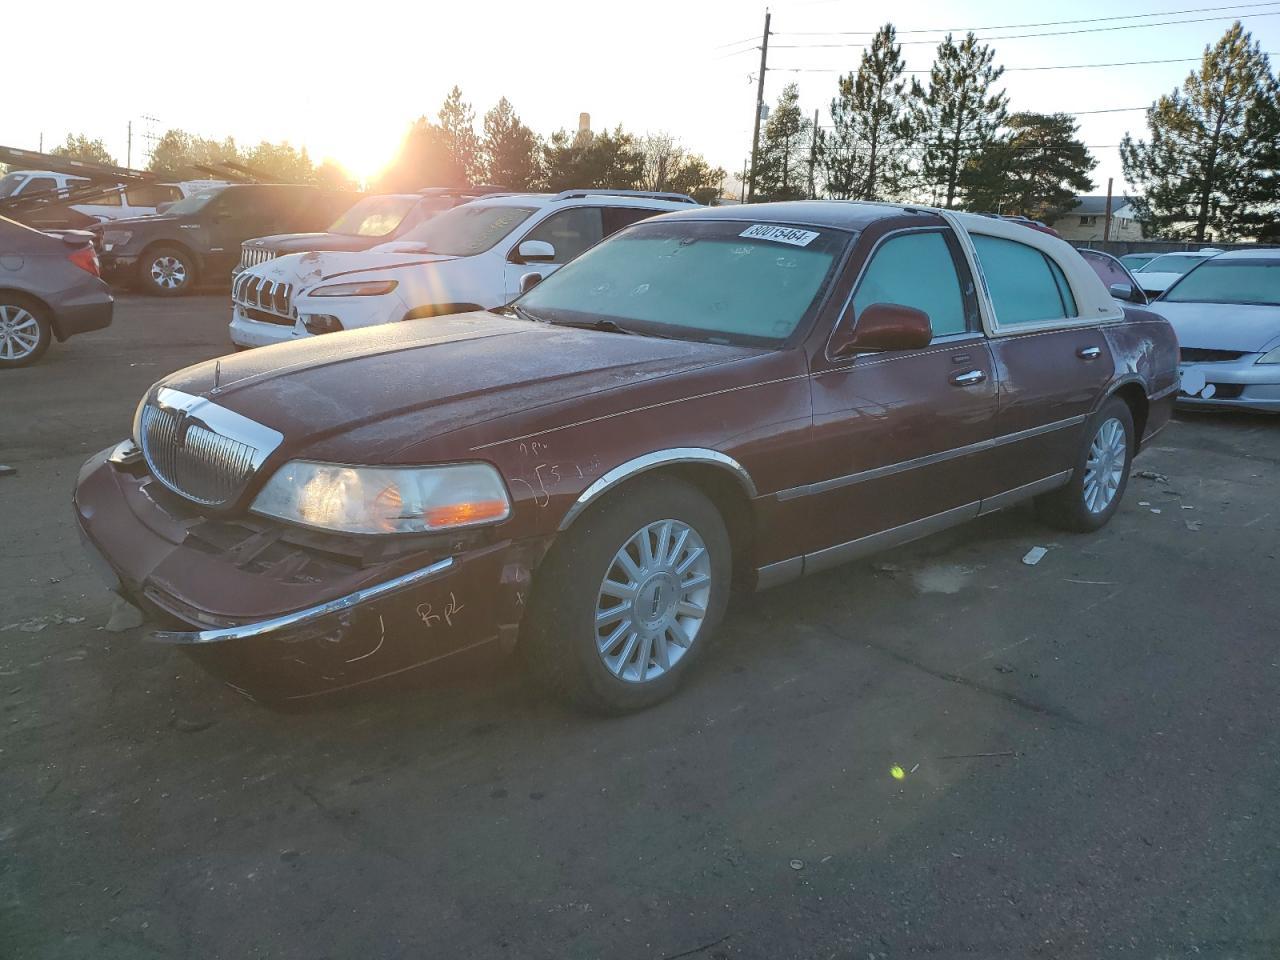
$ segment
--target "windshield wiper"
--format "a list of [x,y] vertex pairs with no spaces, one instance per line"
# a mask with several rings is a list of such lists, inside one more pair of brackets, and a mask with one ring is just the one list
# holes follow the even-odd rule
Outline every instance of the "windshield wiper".
[[579,328],[631,335],[636,332],[622,326],[607,317],[589,321],[564,321],[554,320],[549,322],[553,324]]

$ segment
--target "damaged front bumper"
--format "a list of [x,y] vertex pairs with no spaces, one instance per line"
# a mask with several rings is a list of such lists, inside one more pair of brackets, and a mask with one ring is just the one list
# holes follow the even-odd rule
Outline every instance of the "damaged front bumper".
[[1180,363],[1181,389],[1177,397],[1178,406],[1188,408],[1195,407],[1280,412],[1280,363],[1259,364],[1260,354],[1244,354],[1238,359],[1220,362],[1184,362]]
[[287,538],[287,529],[246,521],[210,519],[188,510],[148,474],[144,464],[115,450],[103,451],[82,467],[74,500],[79,527],[87,545],[104,560],[119,591],[161,624],[152,639],[176,646],[243,693],[261,700],[299,700],[339,692],[403,674],[499,640],[513,644],[523,611],[537,543],[504,540],[462,539],[372,562],[337,557],[330,551]]

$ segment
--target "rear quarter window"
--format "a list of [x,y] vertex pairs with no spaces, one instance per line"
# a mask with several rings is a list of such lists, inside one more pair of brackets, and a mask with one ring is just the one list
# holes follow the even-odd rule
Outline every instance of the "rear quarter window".
[[1043,323],[1077,316],[1078,312],[1073,294],[1062,270],[1054,260],[1032,246],[1003,238],[973,233],[972,238],[996,316],[997,323],[1002,326]]

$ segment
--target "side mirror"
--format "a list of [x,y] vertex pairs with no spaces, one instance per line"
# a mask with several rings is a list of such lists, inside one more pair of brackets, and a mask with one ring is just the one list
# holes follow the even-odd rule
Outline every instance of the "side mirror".
[[1128,283],[1114,283],[1109,286],[1109,293],[1113,298],[1124,301],[1129,301],[1134,299],[1134,289],[1132,285]]
[[543,274],[536,272],[530,272],[522,275],[520,279],[519,289],[521,295],[527,293],[531,290],[543,280]]
[[831,345],[831,356],[842,357],[865,351],[889,351],[919,349],[928,345],[933,337],[930,319],[923,311],[897,304],[875,303],[866,308],[851,329],[839,329]]
[[525,240],[518,246],[516,257],[516,262],[522,263],[533,262],[548,262],[553,261],[556,253],[554,246],[550,242],[535,240]]

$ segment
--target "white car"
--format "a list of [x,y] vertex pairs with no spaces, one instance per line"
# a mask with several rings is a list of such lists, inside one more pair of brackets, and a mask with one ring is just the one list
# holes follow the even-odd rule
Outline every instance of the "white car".
[[1181,392],[1177,401],[1184,406],[1206,406],[1280,412],[1280,249],[1255,249],[1224,252],[1198,265],[1178,280],[1152,308],[1168,319],[1178,335],[1181,353]]
[[1203,248],[1199,251],[1193,251],[1164,254],[1151,260],[1133,272],[1144,292],[1150,297],[1156,297],[1166,290],[1181,277],[1204,261],[1222,252],[1215,248]]
[[239,347],[254,347],[335,331],[502,306],[519,296],[523,277],[532,273],[544,277],[605,237],[630,224],[657,214],[690,208],[696,202],[684,195],[627,191],[576,190],[555,194],[507,194],[477,199],[441,213],[393,241],[362,251],[328,251],[286,255],[245,269],[234,279],[230,339]]

